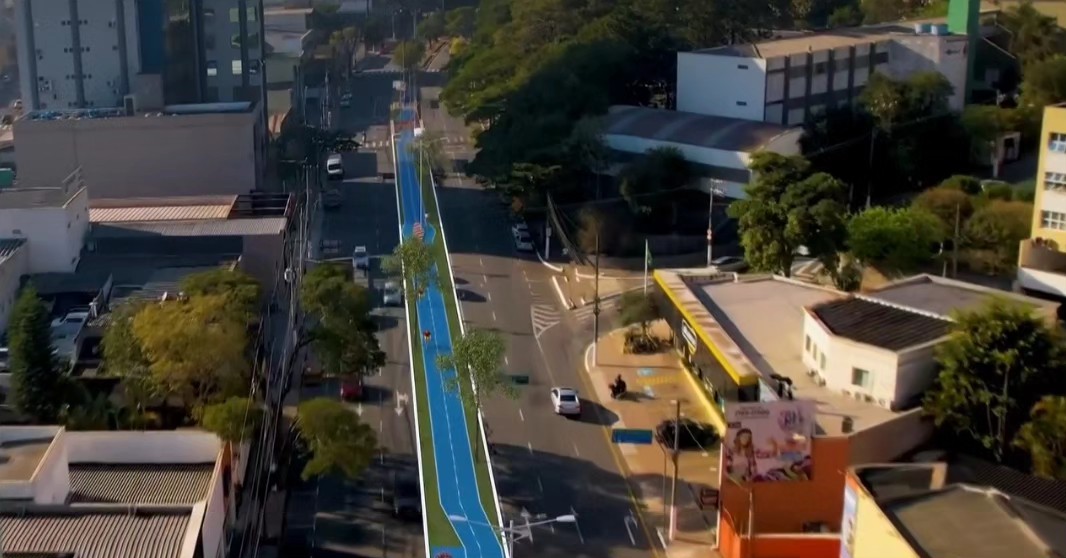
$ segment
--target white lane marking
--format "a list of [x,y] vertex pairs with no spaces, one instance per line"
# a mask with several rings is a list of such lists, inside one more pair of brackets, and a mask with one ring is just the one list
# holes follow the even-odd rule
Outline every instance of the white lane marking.
[[533,449],[531,443],[532,442],[527,442],[527,448],[530,454],[534,454]]
[[509,360],[507,356],[504,357],[505,365],[505,366],[509,366]]
[[636,546],[635,538],[632,530],[631,523],[635,522],[631,514],[624,517],[624,524],[630,540],[632,545]]
[[497,317],[495,311],[492,311],[492,318],[494,322],[497,321]]
[[479,257],[479,264],[482,266],[480,267],[484,267],[484,265],[483,258]]
[[[574,525],[582,545],[586,543],[578,521],[575,520]],[[571,513],[575,518],[579,516],[575,509],[571,505]]]
[[379,432],[380,434],[383,430],[383,420],[379,420]]
[[518,415],[519,413],[520,420],[524,422],[525,420],[523,412],[521,408],[518,409]]
[[487,301],[490,302],[492,301],[491,293],[488,293],[487,291],[486,295]]
[[580,452],[576,444],[577,443],[572,443],[572,446],[577,457],[580,457]]

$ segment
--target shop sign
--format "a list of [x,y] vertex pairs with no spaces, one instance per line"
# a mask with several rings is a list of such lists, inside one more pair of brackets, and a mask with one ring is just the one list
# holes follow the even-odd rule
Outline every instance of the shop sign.
[[682,319],[681,324],[681,334],[687,345],[691,353],[695,355],[697,344],[697,337],[692,327],[686,320]]

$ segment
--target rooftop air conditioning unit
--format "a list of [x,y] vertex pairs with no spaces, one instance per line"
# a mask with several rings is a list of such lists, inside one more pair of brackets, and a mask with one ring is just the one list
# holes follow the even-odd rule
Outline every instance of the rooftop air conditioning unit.
[[128,116],[132,116],[136,114],[138,109],[136,95],[125,95],[123,98],[123,105],[124,113]]

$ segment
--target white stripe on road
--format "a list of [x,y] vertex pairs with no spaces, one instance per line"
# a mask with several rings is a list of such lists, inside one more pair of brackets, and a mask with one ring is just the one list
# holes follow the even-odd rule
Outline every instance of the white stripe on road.
[[493,310],[492,313],[492,318],[494,322],[497,321],[497,317],[495,312]]
[[519,408],[518,411],[520,419],[520,420],[524,422],[525,420],[523,412],[521,408]]
[[575,453],[577,457],[580,457],[580,453],[576,443],[572,443],[573,448]]
[[480,258],[479,256],[479,263],[483,268],[484,266],[483,258]]
[[486,295],[487,301],[490,302],[492,301],[491,293],[488,293],[487,291]]
[[532,442],[527,442],[527,448],[530,454],[534,454],[533,449],[531,443]]
[[504,357],[505,365],[505,366],[509,366],[509,360],[507,356]]

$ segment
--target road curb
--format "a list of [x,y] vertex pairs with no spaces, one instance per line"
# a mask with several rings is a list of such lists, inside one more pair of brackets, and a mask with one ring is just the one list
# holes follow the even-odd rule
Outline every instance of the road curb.
[[545,266],[554,271],[558,273],[562,273],[565,271],[561,266],[557,266],[547,262],[538,249],[534,246],[534,252],[541,263]]
[[551,277],[551,281],[558,296],[563,305],[569,310],[575,309],[574,303],[566,297],[561,288],[558,281],[558,276],[554,275]]

